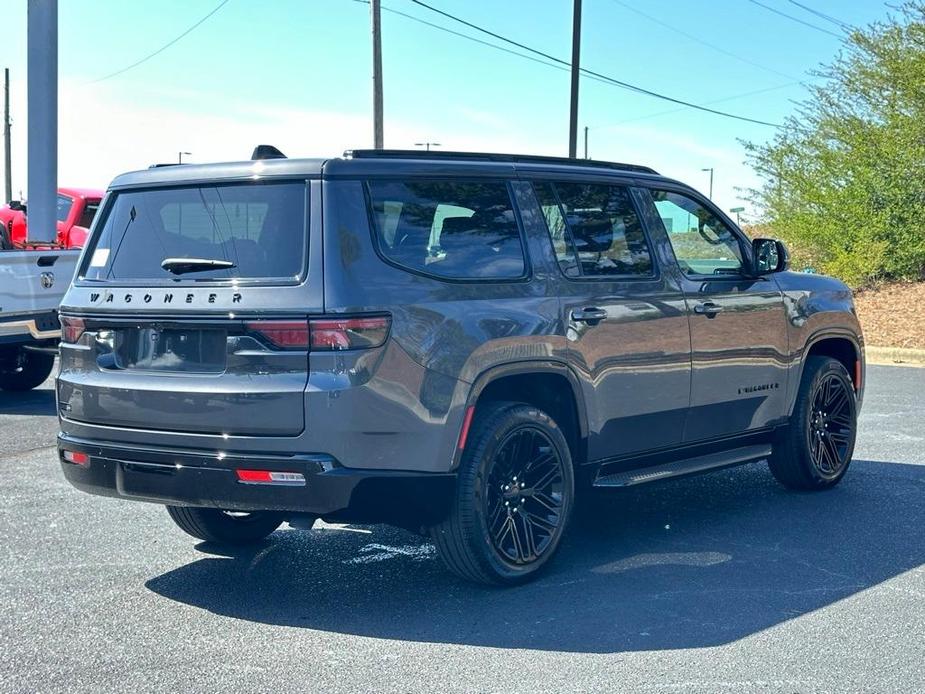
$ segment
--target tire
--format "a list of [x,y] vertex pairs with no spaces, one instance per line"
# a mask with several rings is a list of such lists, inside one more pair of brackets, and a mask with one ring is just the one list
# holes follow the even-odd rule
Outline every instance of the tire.
[[54,355],[31,351],[20,348],[16,352],[0,370],[0,389],[11,391],[28,391],[42,384],[50,375],[54,366]]
[[173,521],[186,533],[196,538],[210,542],[232,545],[245,545],[259,542],[276,530],[284,519],[282,514],[268,511],[260,511],[243,514],[233,514],[222,510],[209,508],[166,506],[167,511]]
[[532,579],[546,566],[557,550],[568,523],[574,502],[575,487],[571,455],[564,435],[551,417],[536,407],[520,403],[491,403],[478,409],[458,471],[456,495],[448,517],[429,532],[444,563],[454,573],[467,580],[487,585],[516,585]]
[[854,449],[857,426],[857,413],[856,396],[851,378],[843,365],[830,357],[810,357],[806,364],[789,424],[775,444],[769,463],[770,470],[776,479],[788,489],[814,491],[832,488],[844,477],[850,464]]
[[12,250],[13,246],[11,238],[11,233],[12,221],[9,225],[0,223],[0,250]]

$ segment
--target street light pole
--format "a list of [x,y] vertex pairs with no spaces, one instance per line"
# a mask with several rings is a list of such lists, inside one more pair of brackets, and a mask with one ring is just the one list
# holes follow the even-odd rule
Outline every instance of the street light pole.
[[569,158],[577,158],[577,132],[580,62],[581,16],[581,0],[574,0],[573,9],[573,26],[571,72],[570,117],[569,132]]
[[182,152],[178,152],[178,163],[182,165],[182,158],[184,155],[189,156],[191,156],[191,152],[190,152],[180,151]]
[[442,145],[437,142],[432,142],[428,141],[426,142],[421,142],[415,143],[415,146],[420,147],[425,147],[426,151],[430,151],[432,147],[438,147]]
[[714,168],[710,167],[701,169],[701,171],[710,173],[709,186],[709,198],[712,199],[713,192],[713,188]]

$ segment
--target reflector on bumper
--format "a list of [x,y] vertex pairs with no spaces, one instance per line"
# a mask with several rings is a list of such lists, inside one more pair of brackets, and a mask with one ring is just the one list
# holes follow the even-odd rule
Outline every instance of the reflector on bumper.
[[248,484],[292,486],[303,486],[306,484],[304,474],[292,472],[238,469],[236,472],[239,483]]
[[62,450],[62,459],[67,462],[85,467],[89,465],[89,456],[85,453],[67,450]]

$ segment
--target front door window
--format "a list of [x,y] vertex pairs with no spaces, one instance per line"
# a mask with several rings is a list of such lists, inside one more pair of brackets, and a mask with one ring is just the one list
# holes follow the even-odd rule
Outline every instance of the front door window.
[[731,228],[704,206],[693,198],[671,191],[650,190],[654,205],[662,221],[680,267],[685,274],[691,276],[731,274],[740,274],[743,267],[743,254],[738,238]]

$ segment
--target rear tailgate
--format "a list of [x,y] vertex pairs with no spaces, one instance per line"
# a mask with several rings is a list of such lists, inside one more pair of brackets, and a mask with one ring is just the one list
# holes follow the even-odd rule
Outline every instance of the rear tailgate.
[[[58,391],[61,415],[77,421],[110,426],[236,436],[296,436],[305,428],[304,395],[308,377],[307,316],[322,311],[320,268],[310,264],[308,188],[305,181],[278,183],[205,185],[123,192],[113,197],[95,230],[80,277],[65,299],[61,370]],[[220,260],[222,267],[176,273],[161,268],[164,259]]]
[[0,325],[4,326],[0,332],[11,335],[16,331],[29,332],[25,327],[13,328],[33,317],[43,316],[41,335],[32,337],[57,337],[57,327],[53,318],[74,274],[80,250],[10,250],[0,252]]

